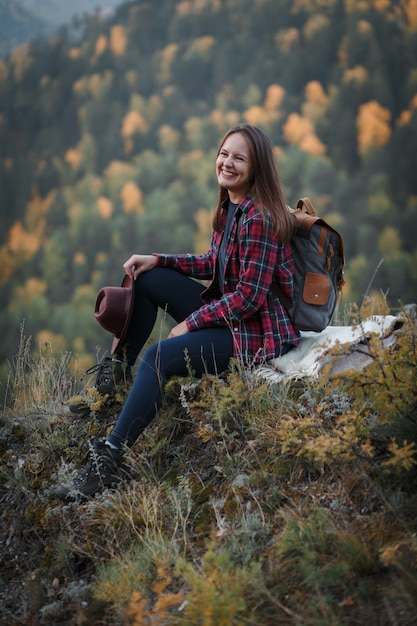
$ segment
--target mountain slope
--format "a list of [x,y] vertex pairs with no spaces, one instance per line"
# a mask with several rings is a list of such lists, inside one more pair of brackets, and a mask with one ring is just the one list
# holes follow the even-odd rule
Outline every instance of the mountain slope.
[[347,267],[343,306],[359,306],[370,296],[377,308],[385,293],[391,308],[413,301],[417,292],[415,241],[417,237],[415,155],[417,136],[417,84],[415,78],[416,23],[399,13],[399,4],[352,2],[341,1],[292,3],[288,0],[188,2],[165,1],[157,4],[139,0],[120,6],[113,17],[104,20],[98,15],[81,18],[76,39],[70,28],[60,30],[58,37],[40,38],[0,64],[0,336],[0,378],[7,381],[8,363],[17,348],[22,320],[35,343],[46,340],[91,361],[96,349],[107,341],[92,314],[96,292],[104,284],[119,284],[124,260],[132,251],[204,252],[207,248],[216,189],[213,163],[218,142],[227,128],[241,120],[262,126],[273,140],[287,200],[291,205],[304,195],[311,196],[318,213],[341,231],[345,239]]
[[122,4],[123,0],[72,0],[69,2],[63,2],[59,0],[19,0],[21,6],[43,21],[55,26],[68,22],[74,15],[93,14],[96,10],[109,11]]
[[6,56],[16,47],[31,40],[40,35],[53,33],[59,26],[70,22],[74,16],[81,16],[87,13],[91,14],[98,10],[108,14],[120,4],[123,0],[71,0],[71,2],[62,2],[58,0],[0,0],[0,58]]
[[48,23],[30,11],[14,0],[0,0],[0,57],[4,57],[15,47],[30,40],[37,35],[48,31]]

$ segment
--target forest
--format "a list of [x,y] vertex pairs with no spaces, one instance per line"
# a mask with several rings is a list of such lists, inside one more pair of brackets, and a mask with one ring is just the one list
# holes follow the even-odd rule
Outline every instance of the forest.
[[17,48],[0,61],[0,362],[1,394],[7,397],[7,377],[22,333],[33,338],[33,349],[42,344],[76,356],[81,369],[94,364],[98,350],[107,350],[108,338],[92,316],[96,293],[104,284],[120,284],[123,275],[122,264],[132,252],[202,252],[207,249],[217,192],[214,165],[217,146],[226,129],[242,120],[261,126],[272,138],[287,201],[293,207],[299,197],[310,196],[318,212],[344,235],[347,263],[343,305],[360,304],[365,297],[384,298],[393,313],[417,298],[417,181],[415,160],[417,143],[417,9],[413,0],[162,0],[158,3],[138,0],[124,3],[108,18],[98,13],[73,20],[52,37],[40,37]]
[[73,0],[69,3],[64,3],[54,0],[0,0],[0,57],[4,57],[16,47],[41,35],[52,35],[62,24],[70,21],[75,17],[93,13],[97,11],[109,15],[114,7],[121,4],[121,0]]
[[[417,306],[403,306],[417,301],[417,183],[415,160],[417,141],[417,5],[415,0],[137,0],[121,4],[112,15],[98,12],[73,19],[53,36],[38,36],[0,59],[0,442],[0,626],[158,626],[416,626],[417,605]],[[346,250],[346,284],[333,323],[357,327],[371,315],[390,318],[394,329],[388,337],[370,336],[355,345],[356,367],[336,373],[326,365],[319,375],[271,380],[235,361],[222,375],[170,379],[159,416],[127,453],[119,484],[87,500],[57,501],[55,487],[74,475],[88,457],[93,437],[105,438],[123,405],[129,386],[121,386],[113,400],[99,394],[92,385],[94,374],[78,379],[109,348],[109,337],[93,318],[95,298],[102,285],[121,284],[123,263],[132,252],[205,252],[208,246],[217,191],[214,163],[218,144],[227,128],[243,120],[258,125],[271,136],[287,202],[294,207],[299,197],[310,196],[318,213],[342,233]],[[325,358],[353,357],[349,347],[337,345]],[[73,413],[67,405],[82,398],[85,412]],[[152,341],[165,330],[162,317]]]

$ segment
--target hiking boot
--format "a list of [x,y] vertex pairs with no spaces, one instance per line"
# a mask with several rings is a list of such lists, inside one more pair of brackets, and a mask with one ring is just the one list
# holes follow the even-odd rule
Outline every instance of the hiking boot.
[[75,499],[78,497],[89,497],[120,481],[121,477],[121,468],[123,456],[121,451],[113,449],[102,441],[96,440],[91,447],[90,454],[90,460],[79,472],[76,477],[67,483],[58,486],[54,492],[54,497],[61,500],[66,500]]
[[89,375],[97,372],[94,387],[101,395],[113,394],[118,386],[129,383],[132,379],[131,368],[118,359],[114,359],[110,357],[105,357],[102,361],[87,370],[85,374]]
[[[86,371],[85,375],[90,375],[96,372],[96,377],[93,388],[103,396],[107,395],[110,399],[114,398],[117,388],[131,383],[132,379],[131,368],[121,361],[110,357],[105,357],[101,362],[93,366]],[[88,415],[90,412],[90,407],[86,397],[79,395],[71,398],[67,404],[71,412],[78,415]]]

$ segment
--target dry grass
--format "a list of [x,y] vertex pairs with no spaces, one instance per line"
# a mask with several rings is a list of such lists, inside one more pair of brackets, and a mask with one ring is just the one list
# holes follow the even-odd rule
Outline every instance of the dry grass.
[[208,626],[255,625],[330,626],[349,625],[412,626],[417,610],[417,572],[416,383],[417,362],[415,326],[411,317],[390,357],[373,345],[374,364],[358,377],[316,383],[300,381],[273,387],[236,367],[223,377],[206,376],[201,380],[174,380],[169,384],[162,413],[128,455],[129,477],[120,486],[85,503],[64,504],[51,500],[51,487],[75,467],[84,454],[84,440],[106,431],[111,420],[96,414],[90,419],[68,415],[64,403],[72,391],[72,364],[69,356],[54,357],[52,351],[32,355],[24,337],[16,362],[9,407],[4,410],[0,424],[2,529],[2,587],[0,591],[1,614],[8,626],[22,624],[157,625]]

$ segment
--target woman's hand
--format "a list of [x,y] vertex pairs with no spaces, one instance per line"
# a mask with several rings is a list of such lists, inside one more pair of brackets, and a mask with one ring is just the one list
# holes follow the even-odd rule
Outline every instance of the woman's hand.
[[144,272],[148,271],[156,266],[157,262],[157,257],[153,255],[145,255],[133,254],[123,265],[124,270],[127,275],[132,277],[132,276],[136,279],[138,275]]
[[178,324],[171,329],[171,331],[168,336],[168,339],[171,338],[177,337],[185,334],[189,332],[185,321],[182,321],[182,322]]

